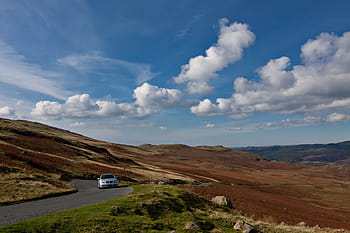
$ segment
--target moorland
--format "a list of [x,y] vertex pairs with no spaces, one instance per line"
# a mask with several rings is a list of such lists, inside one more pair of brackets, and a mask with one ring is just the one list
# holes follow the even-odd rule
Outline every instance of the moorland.
[[310,226],[350,229],[350,177],[348,171],[349,167],[346,163],[318,166],[276,161],[271,161],[259,155],[248,152],[235,150],[221,146],[158,145],[145,144],[138,146],[124,145],[100,141],[64,130],[33,122],[17,120],[0,119],[0,204],[5,205],[76,191],[68,182],[72,178],[87,179],[94,179],[101,173],[115,173],[120,177],[121,181],[130,184],[179,184],[187,191],[208,200],[217,195],[224,195],[230,197],[236,211],[249,218],[278,224],[282,222],[291,225],[303,222]]

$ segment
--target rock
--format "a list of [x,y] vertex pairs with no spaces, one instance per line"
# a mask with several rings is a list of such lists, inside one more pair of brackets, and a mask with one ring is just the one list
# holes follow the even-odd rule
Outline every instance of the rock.
[[241,231],[243,233],[248,233],[257,232],[254,228],[254,226],[242,220],[238,220],[234,226],[234,229],[237,230]]
[[305,227],[309,226],[304,222],[299,222],[297,225],[298,226]]
[[229,208],[233,208],[232,202],[231,202],[230,198],[223,196],[217,196],[213,198],[212,197],[211,201],[216,204],[220,206],[228,207]]
[[158,181],[157,184],[160,185],[165,185],[165,182],[163,181]]
[[199,226],[193,222],[187,222],[184,227],[185,230],[195,229],[199,228]]

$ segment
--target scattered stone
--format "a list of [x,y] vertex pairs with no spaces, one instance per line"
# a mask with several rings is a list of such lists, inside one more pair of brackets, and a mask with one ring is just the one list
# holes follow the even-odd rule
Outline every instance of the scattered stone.
[[128,212],[123,209],[117,206],[112,206],[111,215],[116,216],[120,214],[126,213]]
[[165,182],[163,181],[159,181],[158,180],[157,185],[165,185]]
[[229,197],[221,196],[217,196],[211,199],[211,200],[213,203],[218,205],[221,206],[227,207],[232,209],[233,207],[232,203]]
[[238,220],[234,226],[234,229],[237,230],[241,231],[243,233],[248,233],[259,232],[255,230],[253,225],[250,224],[242,220],[239,220],[239,222]]
[[187,222],[184,227],[185,231],[186,230],[196,229],[200,227],[199,226],[193,222]]
[[298,226],[305,227],[309,226],[304,222],[299,222],[297,225]]
[[279,226],[280,225],[281,226],[286,226],[287,225],[284,221],[280,222]]

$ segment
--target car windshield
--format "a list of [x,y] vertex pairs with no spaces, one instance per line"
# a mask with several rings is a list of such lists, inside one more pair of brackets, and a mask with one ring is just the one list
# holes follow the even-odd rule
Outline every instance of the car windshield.
[[102,174],[101,179],[111,179],[115,178],[113,174],[105,174],[107,175],[103,175]]

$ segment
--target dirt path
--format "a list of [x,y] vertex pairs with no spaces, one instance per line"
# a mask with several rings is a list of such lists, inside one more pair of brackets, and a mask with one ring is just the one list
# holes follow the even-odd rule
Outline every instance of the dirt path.
[[21,221],[44,215],[60,211],[78,207],[103,201],[117,197],[126,195],[132,191],[132,188],[128,187],[123,187],[104,189],[101,190],[97,188],[97,180],[73,180],[71,183],[78,189],[77,193],[35,201],[13,205],[0,207],[0,226],[2,226]]

